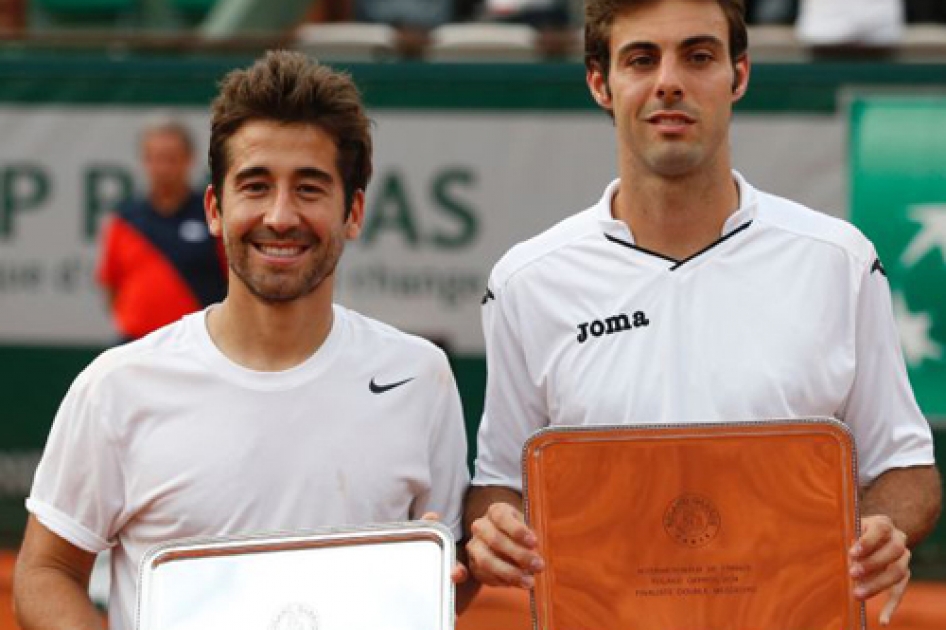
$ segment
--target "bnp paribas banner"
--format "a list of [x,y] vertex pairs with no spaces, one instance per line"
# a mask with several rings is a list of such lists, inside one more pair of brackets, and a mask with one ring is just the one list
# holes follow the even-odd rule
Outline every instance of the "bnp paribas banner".
[[[337,279],[338,301],[406,329],[440,339],[460,351],[475,351],[480,345],[479,305],[490,267],[508,246],[595,200],[615,169],[612,130],[605,115],[515,116],[387,112],[374,115],[375,173],[368,190],[366,220],[361,238],[346,249]],[[114,337],[103,297],[94,280],[100,229],[104,219],[121,198],[143,188],[144,179],[137,160],[139,130],[149,119],[162,114],[175,115],[194,131],[204,164],[210,126],[206,108],[163,110],[129,107],[0,107],[0,297],[0,343],[57,344],[106,344]],[[207,178],[205,166],[194,173],[195,184],[202,187]],[[565,151],[581,151],[564,159],[547,159]],[[589,168],[589,154],[599,164]]]
[[863,96],[852,99],[850,114],[851,184],[852,220],[874,241],[889,278],[906,361],[919,402],[928,415],[946,417],[946,97],[940,96]]
[[[366,224],[360,240],[349,245],[338,271],[338,301],[404,329],[441,340],[460,353],[481,353],[480,302],[491,266],[512,244],[535,234],[564,217],[594,203],[616,171],[614,129],[606,114],[592,110],[569,112],[436,111],[384,110],[374,113],[375,173],[367,194]],[[0,314],[0,344],[104,345],[114,339],[103,298],[94,280],[98,236],[105,217],[121,198],[141,188],[142,177],[137,162],[137,135],[142,125],[158,114],[174,114],[193,130],[204,153],[210,126],[205,107],[188,107],[159,111],[143,106],[0,106]],[[834,214],[843,214],[843,117],[780,115],[739,117],[732,132],[736,166],[756,185]],[[194,172],[195,184],[202,185],[206,172]]]

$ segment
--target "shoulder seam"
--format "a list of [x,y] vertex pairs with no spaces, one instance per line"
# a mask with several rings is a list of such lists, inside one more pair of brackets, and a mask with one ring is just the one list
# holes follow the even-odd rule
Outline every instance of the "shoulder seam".
[[[576,243],[590,237],[594,237],[597,232],[590,227],[564,241],[546,249],[528,258],[528,259],[517,265],[507,274],[502,282],[493,288],[500,289],[508,284],[517,276],[541,260],[558,252],[563,249],[572,246]],[[602,238],[605,232],[601,232]]]
[[373,333],[384,339],[405,343],[428,349],[432,349],[446,356],[442,349],[428,339],[416,334],[404,331],[397,327],[387,323],[365,315],[357,311],[342,307],[346,310],[346,315],[349,325],[360,327]]
[[[871,262],[870,255],[864,256],[854,247],[848,246],[844,243],[813,232],[800,230],[771,220],[767,217],[757,215],[756,220],[768,227],[787,233],[831,246],[842,251],[861,264],[867,264]],[[855,225],[842,219],[825,214],[823,218],[841,222],[857,233],[867,246],[873,249],[872,243],[859,230]],[[818,211],[800,206],[810,212],[817,213]]]

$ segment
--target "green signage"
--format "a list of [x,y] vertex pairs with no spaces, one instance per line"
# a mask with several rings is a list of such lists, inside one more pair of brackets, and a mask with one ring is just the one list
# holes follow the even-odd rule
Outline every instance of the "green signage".
[[919,403],[925,414],[932,419],[946,421],[946,94],[939,96],[866,96],[853,99],[850,110],[851,219],[875,244],[890,281],[894,308],[909,374]]

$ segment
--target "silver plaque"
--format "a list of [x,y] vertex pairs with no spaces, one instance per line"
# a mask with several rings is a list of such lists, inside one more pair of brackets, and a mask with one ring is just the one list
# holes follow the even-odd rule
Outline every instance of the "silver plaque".
[[338,529],[280,535],[174,541],[151,549],[142,560],[138,597],[137,628],[143,630],[450,630],[454,628],[454,590],[449,576],[456,557],[453,535],[440,524],[425,521],[367,527],[354,530]]

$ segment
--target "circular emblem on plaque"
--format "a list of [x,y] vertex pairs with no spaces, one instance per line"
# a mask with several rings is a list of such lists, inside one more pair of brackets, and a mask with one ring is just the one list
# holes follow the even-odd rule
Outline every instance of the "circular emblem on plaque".
[[269,630],[319,630],[318,617],[314,611],[302,604],[297,603],[293,603],[284,607],[275,617],[269,627]]
[[683,494],[676,499],[668,506],[663,519],[664,527],[669,536],[679,544],[690,547],[699,547],[708,543],[717,535],[720,525],[720,515],[714,504],[708,499],[702,496],[694,494]]

